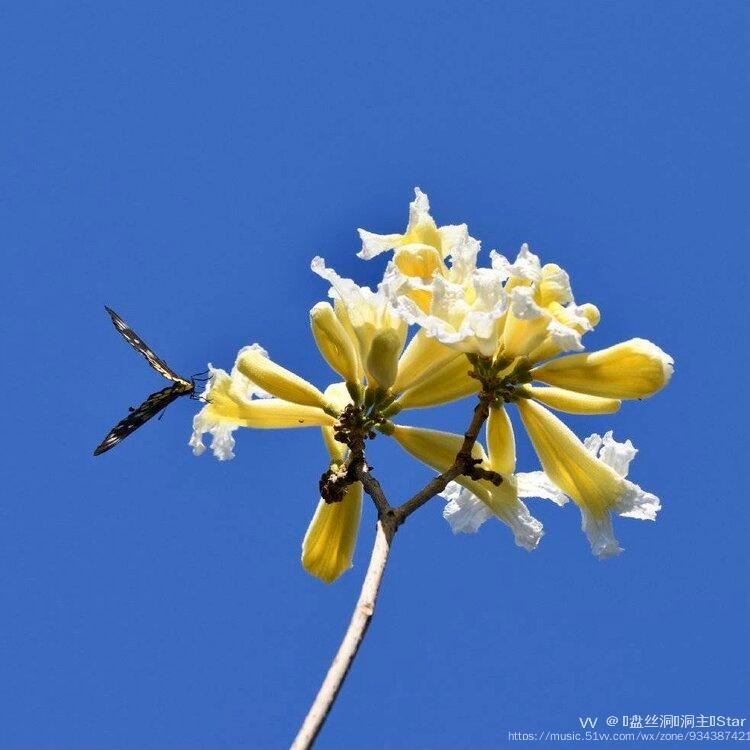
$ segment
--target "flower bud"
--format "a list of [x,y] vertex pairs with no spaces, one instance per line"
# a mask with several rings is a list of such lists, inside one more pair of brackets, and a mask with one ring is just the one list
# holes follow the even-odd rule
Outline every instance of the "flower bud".
[[403,344],[403,339],[395,330],[388,328],[377,333],[371,343],[367,358],[366,367],[368,373],[382,389],[389,389],[396,380],[398,368],[398,360]]
[[670,380],[673,370],[673,359],[653,343],[643,339],[631,339],[603,350],[566,356],[548,362],[532,370],[532,376],[536,380],[566,389],[601,397],[617,399],[636,399],[651,396],[663,388]]
[[358,379],[358,361],[355,346],[329,303],[325,302],[320,302],[313,307],[310,312],[311,329],[317,345],[323,357],[333,370],[341,375],[347,383],[356,383]]

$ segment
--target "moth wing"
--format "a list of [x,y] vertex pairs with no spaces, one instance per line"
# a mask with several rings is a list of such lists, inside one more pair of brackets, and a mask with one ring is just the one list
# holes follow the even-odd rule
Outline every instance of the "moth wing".
[[190,392],[185,387],[182,382],[178,382],[173,385],[152,394],[138,407],[116,425],[112,429],[101,443],[97,447],[94,452],[95,457],[114,447],[179,397]]
[[175,373],[163,360],[156,355],[153,351],[134,330],[127,325],[118,314],[109,307],[105,306],[106,311],[110,316],[114,325],[128,343],[146,359],[151,367],[164,377],[177,383],[188,385],[189,382]]

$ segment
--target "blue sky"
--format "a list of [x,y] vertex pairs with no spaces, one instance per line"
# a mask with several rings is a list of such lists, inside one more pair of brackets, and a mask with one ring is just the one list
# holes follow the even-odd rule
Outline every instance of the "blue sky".
[[[358,261],[355,228],[400,231],[415,184],[428,192],[439,223],[465,222],[487,248],[514,254],[522,241],[570,271],[578,299],[596,302],[604,317],[586,344],[593,349],[638,335],[654,340],[676,358],[671,387],[648,402],[627,404],[617,416],[566,419],[579,436],[611,428],[640,447],[631,477],[661,497],[664,507],[656,525],[619,518],[615,528],[626,553],[603,564],[591,556],[574,508],[530,501],[548,533],[533,555],[515,547],[506,528],[489,522],[475,536],[453,537],[435,500],[411,519],[397,537],[374,625],[320,741],[320,748],[506,748],[510,731],[574,731],[579,717],[653,713],[744,715],[747,695],[747,187],[746,5],[741,2],[634,2],[257,4],[15,3],[3,8],[0,229],[4,259],[5,446],[0,528],[0,748],[276,748],[289,742],[316,689],[350,613],[369,553],[375,514],[367,505],[354,569],[330,588],[307,576],[299,565],[299,546],[315,504],[326,453],[316,431],[240,433],[235,462],[193,457],[186,445],[195,405],[185,399],[109,454],[95,460],[90,453],[112,424],[163,382],[117,337],[101,305],[116,308],[180,373],[231,365],[238,347],[258,340],[274,357],[322,387],[332,380],[308,333],[307,311],[327,290],[307,267],[317,252],[343,273],[374,283],[383,264]],[[391,498],[404,498],[430,475],[382,438],[373,447],[373,462]],[[461,431],[471,404],[464,402],[409,418],[414,423]],[[528,440],[521,438],[518,464],[537,468]]]

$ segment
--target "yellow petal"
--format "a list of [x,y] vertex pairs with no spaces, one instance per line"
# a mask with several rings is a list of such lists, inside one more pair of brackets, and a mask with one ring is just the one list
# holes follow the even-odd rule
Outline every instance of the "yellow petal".
[[362,485],[357,482],[347,488],[344,498],[339,502],[327,504],[321,499],[302,543],[302,564],[306,571],[327,583],[331,583],[352,566],[352,560],[360,523],[362,506]]
[[532,398],[554,409],[573,414],[605,414],[617,412],[621,405],[621,401],[616,399],[593,396],[555,387],[545,387],[525,386],[524,391]]
[[479,381],[468,374],[471,366],[465,356],[462,355],[453,359],[423,378],[412,388],[406,390],[396,402],[403,409],[427,407],[450,402],[478,392],[480,388]]
[[353,383],[358,382],[358,360],[355,346],[329,303],[321,302],[313,307],[310,312],[311,329],[317,345],[322,355],[329,365],[348,382]]
[[553,483],[580,506],[598,518],[602,518],[613,508],[623,492],[625,482],[614,470],[592,455],[566,425],[544,407],[528,399],[520,399],[517,404],[521,417],[545,472]]
[[433,295],[432,290],[415,288],[405,292],[405,296],[413,301],[424,314],[429,314],[432,306]]
[[552,263],[547,263],[541,269],[541,277],[538,284],[535,296],[538,304],[542,307],[546,307],[554,302],[563,305],[573,300],[568,275],[559,265]]
[[[358,342],[358,338],[350,318],[346,306],[339,298],[334,301],[334,310],[335,314],[341,323],[346,332],[349,339],[353,342]],[[355,349],[357,358],[357,381],[361,382],[364,375],[364,369],[362,364],[358,345]]]
[[394,255],[394,262],[396,266],[404,275],[415,278],[419,278],[427,284],[435,272],[444,275],[446,271],[442,256],[434,246],[428,245],[410,245],[397,250]]
[[513,429],[505,408],[501,406],[491,408],[487,423],[487,444],[489,456],[489,463],[492,469],[502,474],[513,474],[515,470],[516,459]]
[[412,339],[402,354],[398,364],[398,374],[392,389],[397,393],[416,386],[420,381],[429,376],[445,364],[459,357],[463,358],[463,354],[443,344],[433,337],[428,337],[421,328]]
[[626,399],[643,398],[653,395],[668,383],[673,371],[673,360],[655,344],[642,339],[633,339],[597,352],[576,354],[555,359],[532,370],[533,379],[571,390],[609,398]]
[[502,342],[504,356],[515,358],[526,355],[541,344],[547,336],[550,315],[543,313],[533,318],[520,318],[513,314],[513,310],[509,310],[506,316]]
[[269,393],[281,399],[303,405],[314,406],[323,409],[330,409],[329,404],[320,391],[307,381],[288,370],[275,363],[259,351],[250,347],[245,347],[238,355],[236,366],[243,375]]
[[414,244],[431,246],[441,251],[442,244],[440,234],[434,222],[431,217],[426,217],[404,235],[398,245],[402,246]]
[[[441,473],[452,466],[463,442],[463,435],[400,425],[395,425],[391,435],[400,444],[403,449],[422,462]],[[490,485],[464,476],[458,476],[455,481],[468,489],[489,506],[492,502],[490,495]],[[483,460],[485,468],[489,468],[486,455],[481,445],[476,442],[472,450],[472,457]]]

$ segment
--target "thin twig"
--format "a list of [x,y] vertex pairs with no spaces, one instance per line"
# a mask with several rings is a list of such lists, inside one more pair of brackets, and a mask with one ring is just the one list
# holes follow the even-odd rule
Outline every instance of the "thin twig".
[[348,628],[320,689],[292,745],[290,750],[307,750],[311,747],[328,715],[360,646],[373,615],[378,592],[390,550],[390,544],[382,524],[378,521],[374,545],[369,564],[360,595]]
[[411,514],[442,491],[453,480],[462,474],[469,474],[473,467],[472,451],[478,437],[480,429],[489,416],[490,400],[481,393],[475,408],[472,420],[464,435],[464,440],[453,464],[445,471],[433,479],[423,488],[408,500],[395,509],[397,521],[399,525]]
[[389,542],[391,541],[398,525],[395,521],[395,511],[388,501],[379,482],[371,472],[371,468],[367,466],[365,462],[357,463],[353,468],[353,472],[355,479],[361,482],[365,491],[373,501],[378,511],[378,518],[383,524]]

